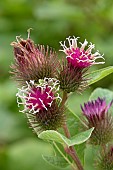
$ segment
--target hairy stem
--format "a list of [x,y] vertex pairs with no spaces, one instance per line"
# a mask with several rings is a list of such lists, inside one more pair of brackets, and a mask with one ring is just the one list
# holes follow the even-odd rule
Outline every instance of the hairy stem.
[[[71,156],[75,163],[78,168],[78,170],[84,170],[82,165],[79,159],[75,150],[73,146],[68,147],[64,148],[66,153]],[[64,132],[66,137],[69,138],[71,137],[69,130],[66,124],[66,122],[63,126]],[[67,99],[67,93],[65,92],[63,93],[63,97],[62,101],[61,106],[65,105],[65,103]]]

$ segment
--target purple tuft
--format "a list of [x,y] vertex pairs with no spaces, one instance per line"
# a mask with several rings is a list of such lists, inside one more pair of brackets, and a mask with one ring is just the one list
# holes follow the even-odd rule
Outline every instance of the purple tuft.
[[51,102],[52,103],[54,99],[54,95],[53,92],[52,92],[50,87],[46,86],[45,88],[40,87],[36,87],[32,88],[30,92],[26,98],[26,104],[29,109],[35,108],[33,109],[36,111],[46,109],[47,111],[47,107],[51,106]]
[[[58,99],[62,100],[57,92],[59,89],[59,81],[57,79],[51,78],[45,78],[44,80],[40,80],[40,84],[38,85],[33,81],[32,80],[28,83],[27,81],[26,83],[27,85],[22,87],[21,89],[19,88],[18,88],[19,90],[16,96],[17,96],[17,102],[19,107],[20,104],[24,105],[24,110],[20,112],[28,112],[34,114],[38,113],[41,110],[47,110],[52,105],[53,101],[54,100]],[[21,102],[20,103],[20,98],[23,101]]]
[[84,115],[87,119],[87,121],[86,123],[88,128],[95,127],[93,132],[91,136],[91,143],[92,143],[96,145],[100,145],[107,144],[108,142],[113,140],[113,119],[112,115],[108,112],[113,102],[112,100],[107,106],[106,99],[104,98],[99,98],[98,96],[97,100],[86,102],[88,103],[84,103],[84,108],[82,105],[81,108]]
[[72,38],[70,37],[67,38],[69,45],[69,47],[66,46],[65,41],[63,42],[65,43],[60,42],[60,43],[63,48],[64,49],[59,51],[63,51],[67,56],[66,56],[68,63],[72,65],[73,67],[86,68],[92,65],[97,64],[104,64],[104,62],[96,62],[97,59],[104,59],[102,55],[100,55],[98,51],[93,54],[92,53],[92,49],[94,49],[95,45],[91,43],[90,44],[86,50],[85,49],[86,45],[87,47],[88,42],[85,40],[83,44],[81,43],[80,42],[81,46],[82,47],[78,47],[77,42],[77,41],[79,37],[75,38],[75,37]]
[[87,55],[89,54],[83,50],[84,51],[80,51],[80,48],[75,48],[77,49],[72,48],[72,49],[68,51],[67,49],[67,54],[70,56],[67,56],[67,59],[68,63],[72,63],[70,64],[75,67],[76,66],[81,67],[79,68],[83,68],[88,67],[92,65],[92,64],[93,63],[88,61],[91,60],[91,55]]
[[111,103],[107,105],[106,103],[106,99],[104,98],[102,99],[98,97],[98,99],[93,101],[89,101],[89,102],[84,104],[84,108],[82,105],[81,108],[82,110],[84,115],[88,118],[86,119],[91,119],[91,118],[96,116],[97,117],[100,119],[100,118],[105,117],[103,116],[107,113],[113,102],[109,102]]

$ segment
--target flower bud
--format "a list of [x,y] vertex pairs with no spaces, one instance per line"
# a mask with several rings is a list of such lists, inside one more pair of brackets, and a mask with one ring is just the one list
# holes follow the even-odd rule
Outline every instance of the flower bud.
[[78,92],[82,92],[87,86],[87,79],[85,78],[85,74],[87,71],[87,67],[86,69],[82,69],[77,67],[73,68],[70,64],[63,63],[63,65],[60,70],[60,72],[58,78],[60,82],[60,88],[64,91],[68,93],[76,91]]
[[[59,81],[53,78],[45,78],[44,80],[40,80],[40,84],[37,85],[34,81],[30,81],[30,83],[27,82],[27,85],[25,86],[21,89],[19,89],[19,91],[17,94],[17,99],[18,105],[23,104],[24,106],[24,110],[20,111],[26,113],[28,117],[30,123],[33,128],[37,126],[39,130],[55,130],[63,125],[64,121],[65,121],[64,114],[64,109],[60,107],[60,103],[61,99],[58,93],[57,92],[59,89]],[[21,97],[22,102],[18,101],[20,100]],[[59,100],[60,98],[60,102]]]
[[84,116],[85,116],[87,120],[86,124],[87,123],[88,128],[95,127],[94,131],[92,133],[91,139],[91,143],[97,145],[101,145],[106,144],[112,140],[113,140],[113,118],[109,112],[108,112],[113,102],[112,100],[107,106],[106,101],[106,99],[104,98],[98,98],[98,99],[93,101],[89,101],[89,102],[84,104],[84,107],[81,106],[82,111]]

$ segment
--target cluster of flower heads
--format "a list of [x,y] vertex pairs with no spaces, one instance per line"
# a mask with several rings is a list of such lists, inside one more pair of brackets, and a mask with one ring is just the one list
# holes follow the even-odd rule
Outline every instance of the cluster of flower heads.
[[[81,42],[79,48],[78,42],[78,38],[72,37],[68,37],[64,43],[60,42],[62,48],[65,55],[64,60],[60,61],[55,51],[48,47],[46,48],[42,45],[35,45],[33,41],[30,38],[30,29],[28,32],[28,38],[25,40],[19,37],[16,37],[17,42],[12,42],[11,44],[14,49],[14,64],[12,64],[12,72],[13,76],[19,85],[17,96],[17,100],[18,106],[23,105],[24,109],[20,111],[26,114],[28,119],[31,126],[35,131],[37,133],[44,130],[56,130],[64,125],[66,120],[65,113],[64,115],[65,109],[64,102],[61,97],[62,92],[66,92],[64,94],[76,91],[82,92],[87,86],[87,77],[86,77],[88,69],[93,65],[98,64],[104,64],[104,60],[103,56],[97,50],[94,54],[92,51],[94,49],[95,45],[91,43],[88,46],[88,42],[85,40],[82,44]],[[112,100],[108,105],[105,98],[99,98],[99,96],[96,100],[90,101],[81,106],[82,112],[86,119],[84,121],[88,128],[95,127],[90,139],[90,142],[95,145],[108,146],[113,139],[113,118],[109,112],[109,110],[113,102]],[[113,147],[111,147],[102,152],[102,156],[100,153],[99,166],[100,170],[113,170]]]
[[[86,45],[87,46],[88,42],[85,40],[83,44],[81,42],[81,47],[78,47],[77,42],[78,38],[72,37],[74,38],[67,38],[68,42],[69,42],[68,47],[66,47],[66,43],[64,40],[64,44],[60,42],[60,43],[63,48],[63,50],[59,50],[64,52],[66,56],[63,60],[62,63],[60,62],[57,55],[55,51],[48,47],[46,48],[42,45],[35,45],[33,41],[28,36],[27,40],[25,40],[19,37],[16,37],[17,41],[18,42],[12,42],[11,44],[14,48],[15,63],[12,66],[13,72],[12,70],[13,76],[21,85],[25,85],[26,81],[35,80],[36,83],[40,80],[38,79],[51,78],[57,78],[60,82],[60,89],[67,92],[68,93],[76,91],[80,91],[84,89],[87,85],[87,81],[86,74],[89,67],[95,64],[102,64],[104,63],[104,59],[102,55],[100,55],[98,51],[93,54],[91,49],[94,49],[94,44],[90,44],[86,50],[85,49]],[[97,59],[102,59],[103,61],[96,62]]]
[[113,118],[109,112],[108,112],[113,102],[112,100],[107,106],[106,99],[104,98],[98,98],[98,99],[93,101],[89,101],[89,102],[84,104],[84,108],[82,105],[81,107],[83,114],[86,118],[87,119],[86,123],[89,128],[94,127],[96,127],[95,128],[91,136],[91,143],[95,144],[96,145],[101,145],[106,144],[111,141],[113,140]]
[[[86,74],[89,67],[95,64],[103,64],[105,61],[100,62],[96,62],[97,59],[105,59],[97,52],[92,55],[92,49],[95,47],[91,43],[85,51],[85,47],[89,43],[85,40],[83,44],[81,42],[81,47],[77,47],[77,42],[78,38],[67,38],[69,45],[67,48],[64,41],[64,44],[60,43],[63,48],[63,52],[65,53],[66,57],[61,61],[59,60],[55,51],[48,47],[46,48],[42,45],[35,45],[33,41],[30,38],[30,30],[28,33],[28,38],[25,40],[19,37],[16,37],[17,41],[11,43],[14,49],[14,64],[12,64],[12,70],[13,76],[19,84],[19,92],[17,93],[18,105],[23,104],[24,108],[23,112],[25,112],[29,118],[31,125],[45,129],[56,129],[59,127],[61,127],[65,120],[64,112],[64,108],[62,105],[60,100],[57,100],[60,98],[57,91],[58,90],[69,93],[76,91],[82,91],[87,85],[87,81]],[[22,102],[18,99],[21,98]],[[57,85],[57,89],[56,88]]]

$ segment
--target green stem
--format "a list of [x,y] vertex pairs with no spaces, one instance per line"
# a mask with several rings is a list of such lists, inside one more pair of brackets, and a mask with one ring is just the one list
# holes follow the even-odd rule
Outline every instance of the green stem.
[[61,155],[69,164],[73,169],[74,170],[76,170],[76,168],[73,164],[63,153],[59,148],[55,142],[53,142],[53,143],[55,147]]

